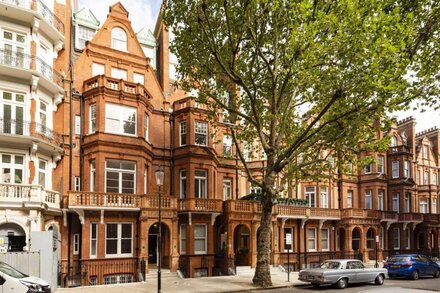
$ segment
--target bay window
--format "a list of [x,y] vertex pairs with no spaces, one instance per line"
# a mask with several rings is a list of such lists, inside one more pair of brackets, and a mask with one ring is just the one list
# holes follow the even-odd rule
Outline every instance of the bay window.
[[393,193],[393,211],[398,212],[399,212],[399,197],[400,197],[399,193]]
[[420,213],[426,213],[424,214],[428,213],[428,199],[420,199],[419,203]]
[[195,198],[207,198],[207,171],[205,170],[195,170]]
[[392,161],[392,178],[399,178],[399,161]]
[[187,144],[187,122],[185,121],[181,121],[179,125],[179,130],[180,146],[183,146]]
[[194,254],[206,254],[207,252],[207,225],[205,224],[195,224],[194,227]]
[[232,180],[229,178],[223,180],[223,200],[230,200],[232,197]]
[[365,208],[367,209],[371,209],[372,207],[372,190],[366,190],[365,193]]
[[378,189],[378,210],[384,210],[384,190],[380,189],[379,191]]
[[207,122],[200,121],[196,121],[195,124],[195,144],[198,145],[203,146],[207,146],[208,138],[208,126]]
[[91,104],[89,110],[90,114],[89,129],[89,133],[93,133],[96,132],[96,104]]
[[105,123],[106,132],[125,135],[136,135],[136,108],[114,104],[106,103],[105,107],[106,113],[106,125]]
[[113,160],[106,160],[106,192],[123,193],[135,194],[135,181],[136,167],[134,162],[127,161]]
[[181,170],[180,173],[180,198],[182,199],[186,198],[187,180],[187,175],[186,170]]
[[0,183],[13,183],[22,184],[24,181],[24,170],[25,172],[24,163],[24,155],[10,154],[0,154],[1,159],[0,164]]

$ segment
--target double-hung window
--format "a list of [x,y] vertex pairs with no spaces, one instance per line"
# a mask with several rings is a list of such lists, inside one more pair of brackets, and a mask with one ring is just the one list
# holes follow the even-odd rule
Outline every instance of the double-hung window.
[[187,252],[187,226],[186,224],[182,224],[181,226],[180,224],[180,254],[186,254]]
[[44,188],[46,188],[47,178],[46,174],[47,172],[47,161],[40,159],[39,158],[38,165],[38,179],[39,185],[40,185]]
[[404,176],[405,178],[409,178],[411,176],[410,167],[410,161],[406,160],[405,162],[404,160]]
[[79,49],[83,49],[85,46],[86,41],[88,41],[92,39],[96,31],[93,29],[88,28],[84,26],[78,25],[77,28],[77,48]]
[[368,209],[372,209],[372,190],[366,190],[365,193],[365,208]]
[[423,183],[424,185],[428,185],[429,183],[429,173],[430,172],[426,171],[424,173],[423,179]]
[[395,249],[399,249],[400,247],[400,229],[398,228],[393,228],[393,248]]
[[428,213],[428,200],[426,199],[420,199],[419,204],[420,209],[420,213],[426,213],[424,214]]
[[384,156],[378,156],[377,165],[377,172],[381,174],[385,173],[384,172]]
[[92,76],[104,75],[105,73],[105,66],[104,64],[96,63],[92,63]]
[[423,145],[423,159],[424,159],[428,160],[429,158],[429,149],[428,145]]
[[326,229],[321,229],[321,250],[324,251],[328,251],[329,249],[329,229],[328,229],[324,228]]
[[24,156],[22,155],[6,154],[2,153],[4,154],[0,154],[1,159],[0,162],[0,183],[18,183],[20,184],[24,182],[24,170],[25,172],[24,163]]
[[392,178],[399,178],[399,161],[392,161]]
[[325,186],[321,186],[320,188],[321,200],[321,207],[324,208],[328,208],[328,188]]
[[106,256],[110,256],[112,257],[119,256],[123,257],[124,256],[132,256],[132,244],[133,240],[132,233],[133,233],[132,228],[132,223],[107,223],[106,226]]
[[181,121],[179,125],[179,130],[180,144],[178,145],[183,146],[187,144],[187,122],[185,121]]
[[223,200],[230,200],[232,197],[232,180],[229,178],[227,178],[223,180]]
[[96,258],[97,256],[97,249],[98,225],[97,223],[91,223],[90,226],[90,258]]
[[145,133],[145,140],[148,141],[149,141],[149,115],[145,113],[144,123]]
[[223,155],[226,156],[231,156],[232,154],[232,137],[229,135],[224,135],[223,138]]
[[111,70],[111,77],[118,79],[128,80],[127,79],[127,74],[128,76],[127,70],[119,68],[116,68],[112,67]]
[[379,189],[378,192],[378,210],[384,210],[384,191],[383,189]]
[[399,197],[400,197],[399,193],[393,193],[393,202],[392,200],[393,206],[393,211],[398,212],[399,212]]
[[308,228],[307,231],[307,235],[308,251],[316,251],[317,247],[317,239],[316,234],[317,232],[316,228]]
[[96,132],[96,104],[92,104],[89,109],[90,113],[89,129],[89,133],[93,133]]
[[308,186],[306,187],[305,188],[305,198],[308,202],[309,207],[315,207],[316,201],[316,187],[314,186]]
[[136,135],[136,108],[119,105],[116,104],[106,103],[106,132],[125,135]]
[[95,191],[96,173],[95,164],[95,160],[91,160],[90,163],[90,191],[93,192]]
[[194,254],[206,254],[207,252],[207,225],[205,224],[195,224],[194,227]]
[[364,166],[364,173],[367,174],[371,174],[372,170],[372,165],[370,164],[368,164]]
[[187,174],[186,170],[181,170],[180,173],[180,198],[182,199],[186,198],[187,180]]
[[207,198],[207,171],[205,170],[195,170],[195,188],[194,186],[195,192],[195,198]]
[[113,160],[106,160],[106,192],[123,193],[135,194],[135,181],[136,167],[134,162],[127,161]]
[[195,144],[198,145],[203,146],[207,146],[208,138],[208,126],[207,122],[200,121],[196,121],[195,124]]
[[22,135],[24,134],[24,121],[25,95],[20,93],[16,93],[8,91],[2,91],[0,97],[0,116],[3,120],[0,126],[4,133]]
[[410,202],[411,193],[407,193],[409,192],[405,193],[405,202],[404,211],[408,213],[411,211],[411,206]]
[[347,193],[347,208],[352,208],[353,206],[353,192],[352,190],[348,190]]

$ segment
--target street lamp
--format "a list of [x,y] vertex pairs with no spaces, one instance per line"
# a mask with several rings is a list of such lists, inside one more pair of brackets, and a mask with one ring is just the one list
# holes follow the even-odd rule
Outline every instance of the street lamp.
[[159,232],[158,247],[158,279],[157,292],[161,292],[161,258],[162,254],[161,249],[162,251],[162,239],[161,218],[161,187],[163,186],[164,178],[164,173],[163,169],[159,169],[155,171],[156,183],[158,187],[158,195],[159,193],[158,202],[159,207],[158,211],[159,215],[158,223],[159,227],[158,234]]

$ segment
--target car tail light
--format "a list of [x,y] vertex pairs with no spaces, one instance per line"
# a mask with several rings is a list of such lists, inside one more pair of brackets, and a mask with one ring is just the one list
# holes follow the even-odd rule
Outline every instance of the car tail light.
[[410,262],[408,262],[404,264],[401,266],[407,267],[411,267],[412,265],[412,263]]

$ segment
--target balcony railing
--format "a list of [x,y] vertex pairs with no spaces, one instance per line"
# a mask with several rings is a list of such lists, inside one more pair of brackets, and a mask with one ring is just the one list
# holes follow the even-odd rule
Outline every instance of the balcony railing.
[[128,208],[139,209],[139,196],[135,194],[104,193],[88,192],[69,192],[68,203],[69,207],[76,206],[86,207],[93,208],[93,207],[100,208]]
[[34,202],[38,202],[46,204],[50,207],[55,208],[60,208],[60,196],[58,192],[44,189],[42,186],[38,185],[14,184],[12,183],[0,183],[0,201],[5,202],[11,203],[12,202],[17,203]]
[[0,64],[23,69],[30,70],[34,70],[38,72],[47,79],[56,84],[60,87],[63,87],[63,79],[62,75],[55,70],[49,65],[40,58],[36,56],[10,50],[0,49]]
[[64,24],[41,0],[37,0],[37,12],[40,13],[43,18],[54,27],[63,35],[65,34]]
[[403,213],[399,214],[399,221],[423,221],[423,214],[419,213]]
[[86,91],[89,90],[100,87],[104,87],[112,90],[121,91],[131,94],[138,94],[144,96],[149,96],[147,91],[143,85],[131,82],[126,81],[126,80],[108,77],[103,75],[99,75],[85,81],[84,83]]
[[11,6],[15,6],[23,9],[35,11],[41,15],[45,21],[49,23],[52,26],[58,30],[63,36],[65,33],[64,23],[40,0],[0,0],[0,2],[7,4]]
[[138,272],[139,267],[137,258],[126,258],[122,259],[96,259],[82,260],[81,265],[81,274],[86,277],[82,279],[87,283],[81,285],[92,285],[89,283],[91,275],[97,277],[97,284],[93,285],[104,285],[104,277],[107,276],[123,274],[131,275],[131,278],[126,279],[127,282],[134,282],[137,280]]
[[333,218],[340,218],[340,209],[318,208],[307,207],[301,206],[281,205],[277,205],[276,210],[279,216],[297,216],[301,217],[320,218],[324,217]]
[[[157,209],[159,208],[159,196],[155,195],[141,195],[142,199],[142,204],[140,205],[144,208],[148,208]],[[161,204],[161,209],[170,210],[176,210],[177,208],[177,199],[173,197],[165,196],[161,196],[160,202]]]
[[21,121],[16,121],[18,120],[0,118],[0,134],[7,134],[23,136],[29,136],[33,137],[38,138],[48,143],[61,147],[63,143],[63,137],[59,133],[55,132],[49,128],[40,124],[35,122]]
[[190,198],[188,199],[183,199],[179,200],[179,210],[182,211],[203,211],[222,212],[223,210],[222,205],[223,201],[222,200],[212,199],[194,198]]
[[400,145],[398,146],[394,146],[389,148],[388,150],[388,154],[402,153],[412,153],[412,151],[410,147],[405,145]]

